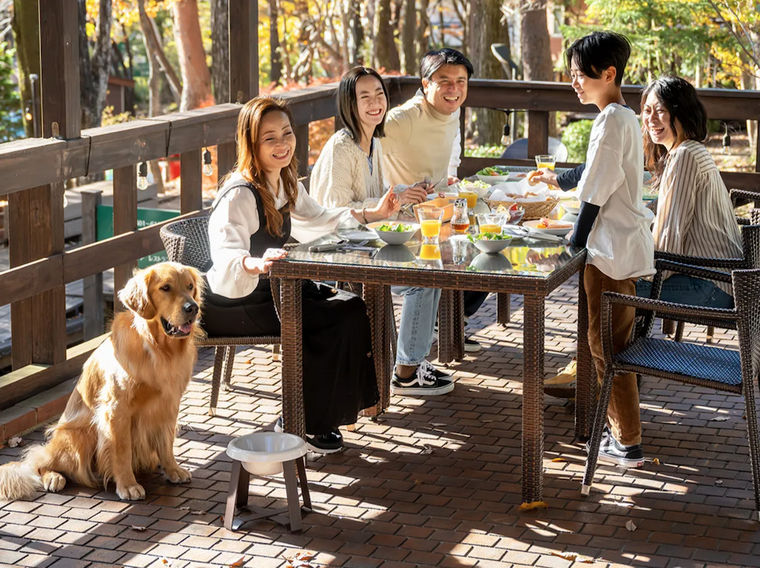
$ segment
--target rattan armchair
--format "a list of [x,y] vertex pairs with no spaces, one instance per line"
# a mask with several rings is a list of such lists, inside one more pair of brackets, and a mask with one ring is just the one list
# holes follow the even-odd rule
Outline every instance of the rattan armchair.
[[756,205],[749,212],[749,217],[737,217],[737,222],[741,225],[756,224],[760,224],[760,208],[758,208],[756,204],[760,203],[760,192],[754,192],[745,190],[734,189],[730,190],[730,197],[734,207],[737,207],[737,202],[750,202]]
[[[760,377],[760,303],[757,299],[760,294],[760,269],[734,270],[731,275],[735,301],[735,309],[702,308],[607,292],[602,298],[602,339],[605,362],[605,372],[594,422],[581,493],[588,496],[595,471],[614,376],[618,373],[639,373],[732,393],[744,396],[750,455],[754,486],[755,516],[760,521],[760,440],[755,402],[755,389]],[[638,336],[621,352],[612,354],[612,304],[633,306],[637,309],[677,318],[687,318],[704,323],[722,321],[737,329],[739,350],[701,344],[683,343],[649,337],[648,333]]]
[[[176,221],[163,226],[160,231],[160,235],[170,260],[194,267],[204,273],[212,266],[208,233],[208,214]],[[280,336],[241,336],[208,336],[196,342],[200,346],[214,346],[215,355],[209,411],[210,416],[215,415],[222,375],[227,388],[230,384],[236,346],[261,345],[280,345]],[[276,308],[279,304],[279,287],[273,278],[271,287]]]
[[[654,278],[652,287],[651,298],[659,299],[663,276],[663,272],[668,271],[678,272],[699,278],[718,280],[730,282],[729,271],[739,269],[760,268],[760,224],[740,226],[743,251],[743,256],[739,258],[712,258],[688,256],[658,251],[655,252],[655,267],[657,271]],[[688,317],[678,318],[674,339],[679,342],[682,338],[684,323],[697,323]],[[733,323],[724,321],[715,321],[704,324],[708,326],[708,341],[712,336],[712,327],[733,329]],[[713,277],[716,271],[723,271],[725,278],[719,276]],[[757,223],[760,223],[760,209],[758,213]]]

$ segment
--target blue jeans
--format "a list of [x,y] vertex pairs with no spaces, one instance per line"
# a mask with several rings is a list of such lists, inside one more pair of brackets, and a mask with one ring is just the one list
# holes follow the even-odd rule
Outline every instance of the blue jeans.
[[[734,303],[732,297],[710,281],[682,274],[674,274],[663,281],[660,297],[664,301],[697,306],[720,308],[734,308]],[[640,297],[650,297],[652,284],[649,280],[639,279],[636,284],[636,294]]]
[[433,334],[441,292],[440,289],[403,286],[391,286],[392,292],[403,296],[403,300],[400,325],[398,330],[396,364],[410,366],[419,365],[427,356],[433,343]]

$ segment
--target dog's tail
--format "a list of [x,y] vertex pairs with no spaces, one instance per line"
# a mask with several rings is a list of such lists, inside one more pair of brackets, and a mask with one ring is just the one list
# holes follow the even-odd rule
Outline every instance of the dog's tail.
[[8,463],[0,466],[0,500],[12,500],[30,498],[35,492],[43,490],[43,484],[39,473],[40,469],[49,459],[46,448],[38,445],[30,448],[26,453],[22,461]]

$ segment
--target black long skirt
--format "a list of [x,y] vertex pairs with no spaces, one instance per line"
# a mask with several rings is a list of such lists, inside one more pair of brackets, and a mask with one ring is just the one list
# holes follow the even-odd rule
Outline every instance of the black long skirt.
[[[356,423],[359,410],[375,405],[379,399],[374,365],[371,349],[370,325],[363,300],[354,294],[305,281],[303,292],[303,379],[306,431],[310,434],[325,434],[339,426]],[[204,302],[202,324],[209,336],[248,336],[280,334],[280,323],[276,313],[267,280],[261,279],[258,288],[248,296],[238,299],[229,299],[207,292]]]

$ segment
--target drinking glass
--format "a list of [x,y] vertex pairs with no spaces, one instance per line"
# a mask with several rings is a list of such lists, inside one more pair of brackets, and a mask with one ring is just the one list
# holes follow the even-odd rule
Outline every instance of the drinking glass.
[[437,207],[418,207],[418,215],[420,222],[420,226],[423,244],[436,244],[437,246],[440,232],[443,213],[443,208]]
[[480,233],[491,233],[502,234],[502,228],[506,221],[506,215],[499,213],[488,213],[484,214],[478,214],[477,217]]
[[546,169],[554,171],[555,167],[555,156],[548,154],[541,154],[535,156],[535,161],[538,169],[541,170]]

